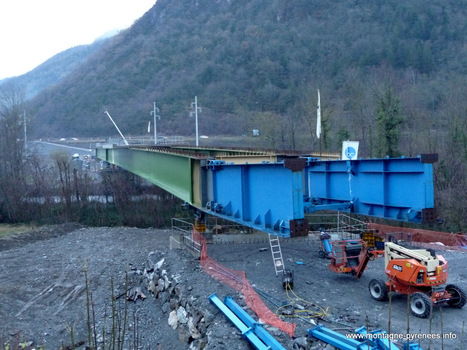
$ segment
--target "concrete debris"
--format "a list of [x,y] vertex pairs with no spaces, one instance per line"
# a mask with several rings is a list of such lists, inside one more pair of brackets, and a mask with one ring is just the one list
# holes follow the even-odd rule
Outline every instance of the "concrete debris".
[[173,280],[177,283],[180,283],[181,276],[180,274],[176,274],[171,276]]
[[186,344],[190,342],[190,335],[186,328],[185,330],[184,328],[182,329],[180,329],[178,333],[178,338],[182,343]]
[[304,349],[308,349],[309,344],[308,343],[308,338],[306,337],[299,337],[295,339],[294,338],[293,349],[301,350]]
[[192,317],[189,317],[188,320],[187,324],[188,326],[188,330],[190,334],[190,336],[194,339],[198,339],[201,337],[201,333],[199,331],[196,327],[197,322],[199,322],[199,318],[198,320],[196,320]]
[[165,282],[163,278],[159,278],[157,282],[156,289],[157,292],[161,292],[165,290],[166,288]]
[[[181,276],[179,273],[175,274],[171,274],[171,279],[169,280],[167,271],[162,267],[166,259],[162,258],[157,263],[152,265],[153,269],[145,271],[144,276],[147,282],[147,290],[152,293],[161,305],[162,311],[168,315],[167,321],[170,327],[177,330],[179,335],[179,340],[187,344],[193,349],[203,349],[208,342],[207,336],[206,332],[210,321],[214,316],[206,310],[199,310],[193,305],[197,299],[188,293],[187,290],[192,290],[193,286],[186,286],[181,283]],[[155,258],[157,253],[152,251],[150,258]]]
[[141,291],[141,287],[133,287],[127,291],[127,300],[136,302],[137,299],[141,299],[144,300],[146,299],[146,295]]
[[182,324],[186,324],[188,320],[187,319],[187,313],[184,307],[180,306],[177,311],[177,315],[178,321]]
[[150,280],[152,281],[149,282],[148,289],[150,293],[155,293],[156,291],[156,286],[154,282],[155,281]]
[[154,265],[154,270],[156,270],[156,271],[160,269],[162,266],[165,260],[165,258],[163,258],[160,260],[155,264]]
[[178,325],[178,319],[177,312],[174,310],[170,312],[168,319],[168,323],[173,329],[177,329]]

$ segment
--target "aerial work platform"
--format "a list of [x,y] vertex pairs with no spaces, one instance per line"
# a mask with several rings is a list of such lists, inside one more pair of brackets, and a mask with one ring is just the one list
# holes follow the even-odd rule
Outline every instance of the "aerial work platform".
[[207,148],[183,146],[113,146],[96,149],[96,157],[138,175],[178,197],[194,208],[280,237],[300,236],[308,234],[308,225],[305,215],[319,210],[332,209],[370,216],[405,221],[422,222],[435,220],[433,185],[433,163],[438,158],[434,155],[423,155],[412,158],[399,158],[338,160],[336,155],[323,155],[241,149]]

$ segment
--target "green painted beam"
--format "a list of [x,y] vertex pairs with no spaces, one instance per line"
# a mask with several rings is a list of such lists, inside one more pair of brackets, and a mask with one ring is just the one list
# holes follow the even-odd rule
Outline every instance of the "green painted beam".
[[190,157],[161,152],[133,149],[121,147],[123,148],[97,149],[96,157],[118,166],[139,176],[169,192],[189,203],[193,203],[192,164],[192,160]]

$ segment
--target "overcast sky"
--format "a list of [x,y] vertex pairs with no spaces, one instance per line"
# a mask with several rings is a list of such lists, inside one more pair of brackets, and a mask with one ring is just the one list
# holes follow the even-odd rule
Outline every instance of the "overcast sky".
[[21,75],[33,69],[56,54],[69,48],[83,44],[89,44],[102,35],[116,29],[123,29],[130,26],[155,4],[156,0],[15,0],[0,0],[0,79],[8,77]]

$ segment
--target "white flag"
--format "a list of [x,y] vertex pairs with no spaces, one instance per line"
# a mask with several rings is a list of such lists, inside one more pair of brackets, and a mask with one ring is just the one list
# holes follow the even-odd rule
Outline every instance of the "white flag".
[[150,133],[150,127],[151,123],[149,120],[148,127],[148,131],[146,132]]
[[317,121],[316,134],[317,138],[320,138],[321,130],[321,116],[320,99],[320,93],[318,88],[318,96],[317,113]]

